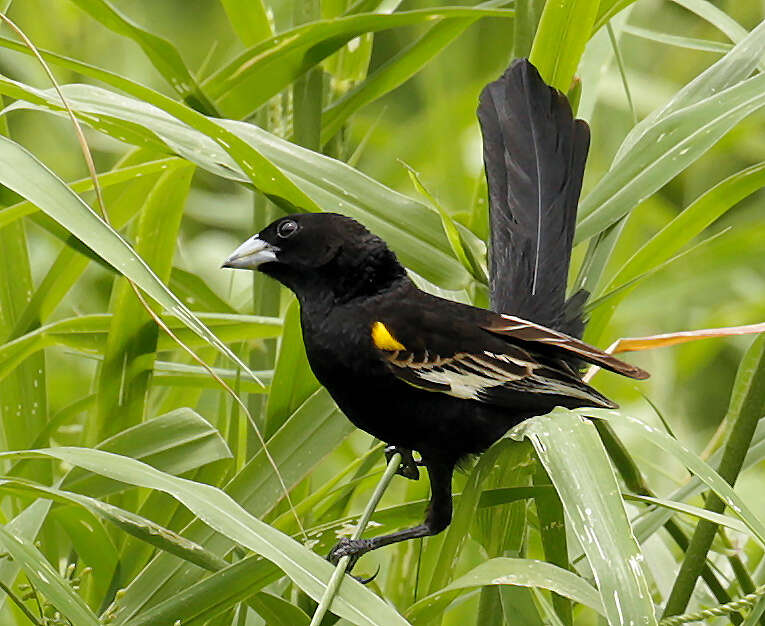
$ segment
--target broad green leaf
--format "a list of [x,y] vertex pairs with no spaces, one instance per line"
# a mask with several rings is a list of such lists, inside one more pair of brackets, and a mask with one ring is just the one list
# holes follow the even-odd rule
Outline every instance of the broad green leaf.
[[612,168],[580,205],[581,218],[575,236],[575,242],[583,241],[601,232],[629,213],[634,207],[694,162],[735,125],[765,104],[765,75],[757,75],[702,101],[663,118],[648,130]]
[[[44,428],[47,413],[46,366],[44,354],[34,353],[16,362],[12,371],[0,380],[0,444],[7,449],[18,449],[30,446],[32,438]],[[0,327],[0,337],[4,339],[11,335],[34,289],[27,245],[26,227],[24,223],[16,221],[0,228]],[[3,138],[0,141],[9,141]]]
[[[301,209],[339,212],[356,218],[389,243],[403,263],[432,282],[451,289],[463,288],[470,280],[469,274],[452,255],[438,215],[426,208],[423,204],[390,189],[343,163],[282,140],[251,124],[227,120],[216,120],[215,126],[223,125],[238,140],[250,145],[277,167],[287,173],[310,203],[294,202]],[[162,150],[172,150],[214,174],[241,182],[250,182],[235,160],[212,139],[152,105],[97,88],[83,85],[70,85],[62,87],[68,102],[84,121],[109,134],[120,136],[124,127],[142,128],[143,139]],[[60,107],[60,101],[53,93],[40,91],[0,77],[0,91],[5,85],[21,97],[26,97],[39,105]],[[468,246],[475,247],[480,244],[465,228],[462,233]],[[266,187],[260,186],[261,191],[290,199],[270,184]],[[30,106],[17,102],[15,107]]]
[[609,171],[581,203],[579,210],[580,218],[575,238],[577,243],[601,232],[629,213],[631,209],[695,161],[741,120],[765,104],[765,77],[761,75],[746,79],[765,50],[765,21],[721,59],[684,88],[666,105],[658,109],[634,128],[624,141]]
[[[634,532],[639,542],[643,543],[660,528],[672,517],[674,511],[664,508],[656,508],[652,510],[638,515],[633,521]],[[693,476],[689,481],[666,496],[664,500],[676,503],[681,502],[705,491],[709,487],[697,476]],[[753,438],[751,446],[744,464],[745,469],[754,465],[765,459],[765,420],[761,420]],[[717,450],[708,460],[709,466],[716,466],[719,462],[721,455],[721,450]]]
[[765,20],[756,29],[743,38],[721,58],[681,89],[663,106],[658,108],[633,128],[623,142],[614,158],[613,168],[646,134],[657,123],[673,114],[700,103],[715,95],[735,86],[746,79],[752,74],[765,50],[762,37],[765,32]]
[[[9,339],[14,339],[38,327],[48,319],[93,260],[105,265],[99,256],[94,253],[67,231],[63,231],[63,240],[65,244],[30,298],[18,320]],[[99,177],[99,183],[109,182],[102,189],[102,194],[112,226],[117,230],[121,229],[143,205],[146,197],[163,170],[174,165],[172,160],[164,159],[159,162],[149,163],[147,168],[141,166],[120,168],[113,173],[119,175],[112,177],[110,172]],[[61,227],[26,201],[8,209],[17,207],[34,210],[30,218],[56,236],[60,235],[49,227]],[[92,179],[86,179],[71,185],[73,191],[81,192],[92,189]],[[122,163],[133,162],[130,156]],[[130,171],[130,177],[122,179]]]
[[[91,574],[82,578],[82,583],[79,590],[80,594],[89,606],[97,609],[107,595],[115,573],[119,565],[119,557],[114,542],[99,518],[90,510],[74,505],[54,507],[50,514],[50,520],[63,528],[72,545],[72,550],[76,552],[80,568],[88,567],[92,568]],[[30,485],[19,482],[0,480],[0,489],[6,492],[45,498],[50,496],[33,488],[24,489]],[[13,489],[13,485],[20,486],[17,490]]]
[[565,93],[569,91],[573,78],[586,44],[590,37],[598,10],[599,0],[558,0],[545,3],[533,43],[529,59],[539,71],[544,81]]
[[7,138],[0,137],[0,182],[36,205],[61,224],[121,273],[132,280],[159,304],[182,320],[188,327],[240,366],[247,373],[250,369],[190,311],[159,279],[124,239],[98,216],[51,171],[26,149]]
[[215,614],[218,610],[227,608],[247,599],[269,583],[280,577],[281,573],[275,565],[256,555],[250,555],[201,580],[197,576],[175,594],[140,614],[129,618],[124,618],[125,606],[125,599],[120,600],[117,607],[118,622],[135,626],[154,626],[155,624],[172,623],[177,619],[183,619],[182,623],[193,624],[198,617],[201,621],[210,614]]
[[0,525],[0,547],[17,561],[37,590],[53,604],[65,616],[73,623],[79,626],[99,626],[99,621],[81,598],[50,564],[36,547],[28,540],[20,540],[5,526]]
[[572,529],[584,550],[598,586],[605,614],[610,624],[656,624],[653,605],[642,566],[643,557],[628,522],[620,492],[608,457],[597,433],[589,420],[569,410],[558,407],[548,415],[531,418],[511,431],[512,438],[529,438],[558,493]]
[[656,505],[674,511],[687,514],[697,518],[713,522],[743,533],[748,533],[748,529],[740,520],[724,515],[715,513],[695,506],[689,505],[664,498],[657,498],[637,495],[625,494],[625,499]]
[[582,578],[571,572],[548,563],[527,559],[497,557],[484,562],[456,580],[445,588],[423,598],[411,606],[405,614],[412,624],[426,624],[440,613],[461,594],[474,588],[489,585],[513,585],[548,589],[591,608],[600,614],[605,615],[598,591]]
[[[219,383],[211,377],[208,370],[202,366],[163,361],[156,361],[154,367],[153,386],[183,387],[221,389]],[[268,393],[273,375],[273,370],[255,370],[256,375],[267,387],[246,379],[242,379],[238,372],[232,369],[211,368],[215,374],[233,388],[238,382],[240,391],[252,394],[259,394]]]
[[196,274],[177,267],[173,267],[170,275],[169,286],[189,307],[196,310],[235,314],[237,311],[217,294]]
[[[168,493],[180,501],[212,529],[273,562],[310,596],[317,600],[321,597],[334,568],[323,558],[311,552],[295,541],[251,515],[226,493],[210,485],[198,483],[167,474],[136,460],[103,451],[83,448],[60,447],[46,450],[30,451],[27,455],[56,458],[115,480],[150,489],[157,489]],[[376,626],[381,620],[390,625],[407,623],[395,610],[352,578],[346,578],[341,586],[333,604],[333,612],[357,623]]]
[[[97,176],[100,185],[103,191],[116,185],[141,177],[160,172],[175,161],[176,156],[128,166],[102,173]],[[0,209],[0,227],[20,218],[38,212],[39,208],[27,201],[23,201],[16,204]],[[93,190],[92,179],[89,177],[66,184],[77,194]],[[107,206],[108,210],[112,206]]]
[[[439,7],[435,9],[421,9],[390,14],[360,14],[326,20],[318,20],[279,34],[247,50],[217,72],[205,82],[204,87],[212,99],[231,117],[239,118],[247,116],[309,69],[356,37],[371,32],[412,25],[433,20],[490,17],[512,17],[514,12],[498,9]],[[247,93],[246,107],[242,108],[235,106],[243,101],[238,97],[237,92]]]
[[671,0],[676,4],[683,7],[697,15],[716,28],[733,42],[737,43],[747,36],[747,30],[733,18],[720,8],[707,0]]

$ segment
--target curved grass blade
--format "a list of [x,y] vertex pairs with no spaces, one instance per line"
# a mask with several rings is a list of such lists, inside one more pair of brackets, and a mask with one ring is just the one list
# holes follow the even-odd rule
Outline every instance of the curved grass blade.
[[[292,539],[250,514],[224,492],[210,485],[198,483],[167,474],[133,459],[93,449],[61,447],[20,453],[2,453],[7,458],[23,456],[56,458],[115,480],[150,489],[157,489],[175,497],[212,529],[261,555],[278,566],[302,589],[311,597],[319,600],[334,569],[326,560],[311,552]],[[404,626],[408,623],[388,604],[353,579],[347,579],[338,591],[333,609],[338,615],[359,624],[377,626],[381,623]]]
[[[387,14],[383,13],[358,14],[325,20],[318,20],[279,34],[247,50],[208,79],[204,85],[211,98],[217,102],[229,116],[239,118],[246,117],[256,109],[322,60],[335,52],[355,37],[368,33],[436,20],[490,17],[512,17],[515,13],[506,10],[474,7],[438,7]],[[239,93],[246,93],[248,98],[242,99]]]
[[[470,282],[470,275],[453,256],[438,216],[421,203],[388,188],[344,163],[284,141],[251,124],[229,120],[216,120],[214,125],[249,146],[254,146],[258,155],[269,160],[269,166],[288,173],[295,188],[308,202],[293,202],[294,206],[304,210],[320,210],[340,212],[358,219],[388,242],[405,265],[437,284],[454,289],[462,288]],[[68,103],[83,120],[95,128],[113,136],[125,138],[125,129],[131,129],[134,137],[138,132],[142,143],[164,150],[171,150],[215,174],[229,179],[247,183],[250,179],[238,162],[197,126],[191,127],[152,105],[91,86],[71,85],[62,87]],[[52,92],[38,90],[0,77],[0,89],[6,89],[39,105],[56,108],[61,104]],[[480,249],[480,243],[466,228],[460,232],[470,249]],[[291,200],[289,196],[270,183],[260,190]],[[18,102],[9,108],[30,108],[26,104]]]
[[[393,90],[410,78],[470,26],[477,18],[446,19],[437,23],[418,39],[381,65],[362,82],[325,108],[322,114],[321,145],[323,145],[333,137],[356,111]],[[504,5],[504,1],[482,3],[476,8],[486,8]]]
[[248,367],[191,312],[158,278],[143,260],[119,234],[91,210],[89,206],[68,188],[64,182],[23,147],[4,137],[0,137],[0,182],[37,206],[63,226],[121,273],[133,281],[159,304],[182,320],[184,324],[233,361],[254,378]]
[[215,571],[226,568],[229,564],[195,543],[190,541],[152,521],[132,512],[84,495],[24,481],[0,479],[0,490],[12,493],[49,499],[59,503],[69,503],[83,507],[98,516],[109,521],[125,532],[162,550],[178,556],[210,571]]
[[721,53],[725,53],[732,48],[732,44],[717,42],[711,40],[674,35],[654,30],[630,25],[623,26],[623,32],[633,36],[675,47],[710,52]]
[[585,418],[572,411],[558,407],[549,414],[528,420],[511,431],[512,438],[529,438],[557,491],[572,528],[583,548],[598,585],[604,612],[610,624],[635,624],[656,625],[653,605],[642,566],[643,557],[630,527],[616,479],[603,445],[593,425]]
[[[619,424],[673,456],[720,497],[738,518],[742,521],[761,544],[765,546],[765,524],[754,513],[742,498],[733,489],[709,464],[705,462],[681,443],[665,433],[632,417],[613,411],[594,410],[586,412],[605,416]],[[679,499],[673,496],[672,499]]]
[[549,563],[528,559],[497,557],[484,562],[442,589],[419,600],[406,611],[405,615],[413,625],[426,624],[444,611],[448,605],[461,595],[475,588],[490,585],[514,585],[547,589],[590,608],[604,616],[604,611],[598,591],[578,575]]
[[765,21],[727,54],[676,94],[666,105],[658,109],[637,125],[624,140],[609,171],[580,205],[580,219],[574,242],[581,242],[599,233],[623,217],[635,206],[696,160],[741,120],[765,104],[765,75],[748,78],[765,50]]
[[591,36],[599,5],[599,0],[561,0],[557,2],[546,2],[539,23],[529,58],[539,71],[544,80],[564,93],[569,91],[577,67],[586,45]]
[[140,27],[122,14],[106,0],[73,0],[74,3],[103,25],[119,35],[130,39],[140,46],[153,65],[190,107],[208,115],[217,115],[216,108],[203,92],[186,66],[179,52],[172,43]]
[[79,626],[99,626],[100,622],[83,600],[50,564],[40,551],[30,543],[24,542],[16,537],[4,526],[0,525],[0,546],[18,562],[35,588],[52,604],[73,623]]

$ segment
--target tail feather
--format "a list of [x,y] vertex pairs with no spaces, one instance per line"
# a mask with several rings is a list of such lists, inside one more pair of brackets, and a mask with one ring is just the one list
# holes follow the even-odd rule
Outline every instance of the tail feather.
[[589,126],[582,120],[575,120],[567,99],[562,93],[545,84],[534,66],[525,58],[513,62],[502,77],[486,86],[481,95],[478,111],[484,142],[484,159],[489,191],[491,236],[490,247],[490,275],[491,307],[498,312],[509,313],[570,334],[580,334],[582,326],[580,298],[565,307],[565,292],[578,202],[589,145]]

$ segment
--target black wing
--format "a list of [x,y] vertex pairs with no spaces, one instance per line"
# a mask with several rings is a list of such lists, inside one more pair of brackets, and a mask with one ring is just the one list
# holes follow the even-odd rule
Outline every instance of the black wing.
[[648,378],[647,373],[575,338],[520,318],[451,303],[443,311],[426,303],[416,309],[417,315],[384,316],[373,324],[372,335],[374,344],[394,375],[409,384],[427,390],[512,408],[529,400],[520,398],[517,393],[530,394],[538,399],[537,405],[597,406],[615,408],[614,404],[581,380],[575,363],[580,359],[632,378]]
[[478,113],[483,137],[485,166],[489,192],[491,236],[490,247],[490,281],[492,310],[506,312],[573,335],[581,335],[582,325],[581,314],[564,308],[567,277],[578,202],[589,144],[589,129],[585,121],[574,119],[567,99],[562,93],[545,84],[534,66],[525,58],[513,62],[502,77],[486,86],[481,95]]

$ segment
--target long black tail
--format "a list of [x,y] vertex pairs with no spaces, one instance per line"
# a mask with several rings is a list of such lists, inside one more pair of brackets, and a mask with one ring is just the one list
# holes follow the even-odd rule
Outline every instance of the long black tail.
[[511,64],[502,77],[487,85],[481,93],[478,115],[482,130],[484,159],[489,191],[491,236],[490,247],[490,275],[491,305],[494,311],[509,313],[576,336],[581,336],[583,325],[581,310],[586,294],[576,294],[566,304],[565,293],[578,203],[589,145],[589,126],[582,120],[575,120],[566,97],[543,81],[535,67],[526,59],[518,59]]

